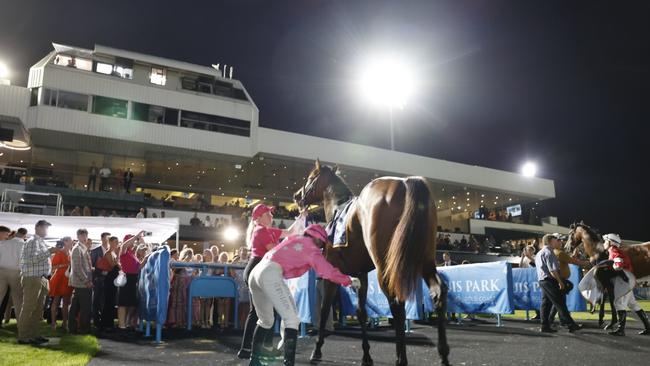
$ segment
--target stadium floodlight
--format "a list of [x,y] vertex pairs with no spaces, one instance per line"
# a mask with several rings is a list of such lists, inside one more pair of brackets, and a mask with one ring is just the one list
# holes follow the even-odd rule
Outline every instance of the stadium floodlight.
[[370,58],[368,62],[362,66],[358,82],[362,95],[366,101],[376,106],[388,108],[390,116],[390,128],[391,150],[394,150],[394,142],[393,109],[403,109],[407,102],[413,93],[415,84],[411,65],[402,58],[393,56],[381,55]]
[[230,226],[232,227],[227,227],[223,232],[223,236],[225,240],[232,242],[238,239],[241,233],[240,232],[237,228]]
[[362,93],[366,100],[374,104],[391,108],[403,108],[412,94],[414,87],[414,81],[411,67],[407,62],[400,58],[391,56],[375,56],[364,66],[360,76],[360,85]]
[[531,162],[527,162],[522,166],[521,171],[522,175],[526,177],[534,177],[537,173],[537,167],[535,163]]

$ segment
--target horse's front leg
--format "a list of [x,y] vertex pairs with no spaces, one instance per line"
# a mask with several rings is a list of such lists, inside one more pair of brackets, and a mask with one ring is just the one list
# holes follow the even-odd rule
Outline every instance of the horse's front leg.
[[405,335],[405,323],[406,319],[405,312],[405,303],[394,299],[389,300],[391,312],[393,316],[393,326],[395,327],[396,339],[396,349],[397,359],[395,365],[398,366],[404,366],[408,364],[406,352]]
[[606,299],[605,300],[605,295],[604,293],[599,302],[599,308],[598,321],[598,325],[599,327],[603,327],[604,322],[605,310],[605,308],[604,310]]
[[318,332],[318,340],[309,360],[316,363],[322,359],[322,353],[321,349],[324,343],[324,339],[327,334],[326,324],[330,313],[334,297],[337,291],[337,284],[334,283],[324,279],[324,290],[321,307],[320,322]]
[[361,284],[358,293],[358,298],[357,317],[361,327],[362,333],[362,347],[363,351],[362,366],[372,366],[374,363],[370,355],[369,351],[370,347],[367,337],[367,321],[368,319],[366,307],[367,297],[368,283],[368,279],[367,275],[363,275],[359,277]]
[[437,317],[438,340],[438,344],[437,346],[442,365],[446,366],[450,365],[448,358],[450,351],[447,339],[446,329],[447,323],[446,314],[447,316],[447,295],[448,289],[446,284],[438,274],[434,267],[433,272],[424,274],[424,278],[429,288],[429,292],[436,309]]
[[[607,294],[606,295],[610,305],[611,313],[611,322],[604,327],[605,331],[613,328],[618,323],[618,319],[617,312],[615,309],[614,300],[614,286],[609,283],[606,289]],[[604,313],[604,296],[603,298],[603,302],[602,307]]]

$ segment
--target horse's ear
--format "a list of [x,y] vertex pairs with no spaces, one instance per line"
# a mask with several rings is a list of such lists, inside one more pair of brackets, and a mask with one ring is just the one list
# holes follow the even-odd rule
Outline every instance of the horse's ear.
[[579,224],[580,225],[585,225],[584,220],[581,220]]
[[333,169],[334,174],[337,175],[340,173],[340,169],[338,165],[336,163]]
[[315,169],[320,170],[321,167],[320,160],[317,158],[315,162]]

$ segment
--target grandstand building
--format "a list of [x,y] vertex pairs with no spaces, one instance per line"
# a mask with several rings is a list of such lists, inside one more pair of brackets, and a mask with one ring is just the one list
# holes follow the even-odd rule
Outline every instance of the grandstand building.
[[[0,160],[4,188],[60,194],[63,198],[64,211],[69,212],[76,206],[89,206],[95,215],[106,214],[133,215],[143,206],[151,213],[180,216],[182,226],[181,237],[190,240],[212,240],[214,230],[190,228],[189,221],[195,211],[202,220],[207,216],[228,218],[241,215],[241,207],[263,200],[291,211],[293,194],[303,183],[316,158],[325,163],[338,164],[351,188],[357,192],[373,178],[386,175],[400,176],[420,175],[429,179],[434,189],[440,228],[449,231],[513,238],[565,230],[557,226],[557,220],[537,213],[542,202],[555,197],[554,182],[546,179],[525,177],[519,174],[283,131],[259,126],[259,110],[243,84],[232,77],[232,69],[204,66],[97,45],[92,49],[53,44],[53,50],[30,68],[27,87],[0,85],[0,128],[12,131],[3,137]],[[98,176],[93,189],[89,174],[92,168],[109,168],[110,173],[103,183]],[[124,172],[130,169],[134,176],[130,195],[124,191]],[[17,204],[11,209],[33,211],[39,207]]]

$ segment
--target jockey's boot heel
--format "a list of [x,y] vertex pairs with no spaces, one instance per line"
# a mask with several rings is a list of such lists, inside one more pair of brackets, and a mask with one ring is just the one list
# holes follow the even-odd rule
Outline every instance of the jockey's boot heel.
[[650,335],[650,322],[647,315],[643,309],[640,310],[636,312],[636,313],[642,322],[645,328],[645,329],[637,334],[641,335]]
[[266,334],[269,330],[267,330],[257,325],[255,329],[253,334],[252,347],[252,353],[251,351],[249,366],[264,366],[264,363],[262,362],[264,349],[263,345]]
[[298,331],[295,329],[285,328],[284,352],[284,361],[283,366],[295,366],[295,357],[297,342],[297,337]]
[[624,311],[617,311],[618,316],[618,320],[619,320],[614,330],[609,332],[608,334],[616,336],[625,336],[625,332],[626,320],[627,311],[622,310]]

